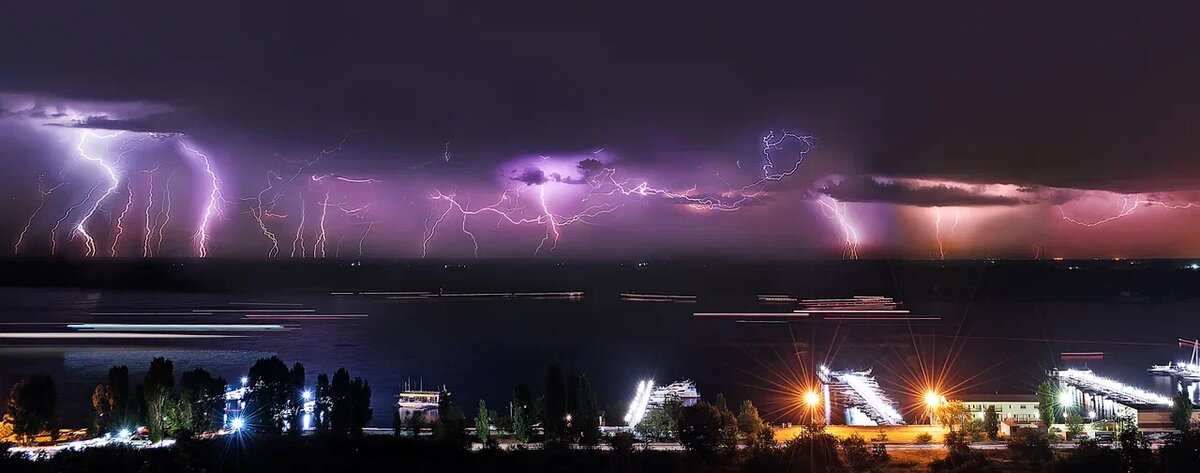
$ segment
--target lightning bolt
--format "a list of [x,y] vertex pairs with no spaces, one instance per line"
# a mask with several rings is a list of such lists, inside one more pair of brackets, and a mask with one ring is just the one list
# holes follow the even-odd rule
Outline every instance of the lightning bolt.
[[560,236],[554,216],[550,211],[545,196],[545,186],[539,186],[539,200],[547,223],[546,236],[543,238],[534,252],[535,257],[549,238],[553,235],[552,245],[549,251],[553,251],[557,246]]
[[[644,197],[657,198],[680,203],[697,210],[718,211],[735,211],[767,194],[764,184],[782,180],[796,173],[815,144],[814,137],[788,132],[776,133],[772,131],[762,138],[763,172],[757,179],[736,189],[718,175],[726,184],[727,190],[718,194],[696,194],[696,187],[678,191],[651,185],[649,181],[641,181],[634,185],[629,179],[619,177],[618,169],[609,167],[598,170],[592,175],[585,175],[582,182],[590,188],[588,193],[581,201],[585,203],[608,198]],[[552,212],[544,187],[549,184],[564,183],[574,184],[581,183],[556,176],[543,182],[524,186],[538,186],[536,198],[540,212],[530,216],[522,216],[526,208],[520,204],[522,187],[505,189],[494,204],[474,209],[460,202],[454,193],[447,194],[437,190],[430,196],[434,201],[445,200],[450,205],[440,212],[435,208],[427,218],[422,240],[422,257],[427,257],[429,243],[448,214],[453,211],[460,213],[464,220],[461,229],[472,240],[476,257],[479,246],[475,235],[466,228],[466,219],[471,216],[487,213],[499,216],[498,224],[506,222],[512,225],[540,225],[545,227],[545,234],[534,251],[535,256],[544,248],[555,249],[562,237],[561,228],[577,223],[589,224],[592,218],[612,212],[625,204],[618,202],[593,203],[575,214],[561,215]],[[778,170],[772,154],[784,148],[786,143],[793,141],[802,145],[790,167]],[[542,156],[541,162],[548,160],[549,156]]]
[[206,154],[191,146],[181,138],[177,141],[182,148],[201,160],[209,181],[210,186],[206,205],[200,221],[194,234],[194,239],[197,255],[202,258],[207,256],[208,251],[209,229],[210,220],[214,215],[221,216],[221,210],[220,204],[224,201],[219,186],[219,181],[213,169],[211,160]]
[[46,198],[59,188],[68,183],[62,182],[52,187],[45,188],[45,175],[39,175],[38,183],[39,197],[39,201],[37,206],[28,219],[22,228],[14,245],[14,254],[19,253],[19,249],[33,221],[43,208],[45,203]]
[[[95,202],[74,228],[72,235],[79,235],[84,239],[85,249],[85,256],[94,256],[96,252],[95,241],[86,229],[87,222],[100,206],[105,199],[116,190],[119,185],[119,180],[113,167],[100,158],[90,156],[84,149],[84,145],[88,136],[107,139],[119,136],[125,132],[119,131],[109,135],[102,135],[88,130],[82,132],[76,146],[77,152],[86,160],[96,164],[106,173],[109,185],[103,194]],[[89,192],[88,197],[84,199],[85,203],[93,194]]]
[[366,230],[360,238],[358,244],[358,257],[362,257],[363,250],[363,246],[364,242],[374,226],[375,222],[368,222]]
[[305,247],[303,237],[303,230],[305,225],[306,213],[306,205],[303,193],[297,193],[301,203],[301,213],[300,220],[293,243],[291,257],[296,257],[297,248],[299,248],[302,257],[306,256],[305,253]]
[[154,171],[158,169],[156,168],[147,174],[148,177],[147,182],[148,187],[147,192],[147,201],[144,214],[144,225],[145,229],[143,241],[143,257],[150,257],[150,243],[153,232],[151,216],[151,210],[153,206],[154,186]]
[[941,211],[940,207],[934,207],[935,215],[935,236],[937,244],[939,255],[939,259],[944,260],[945,258],[945,253],[943,243],[941,239],[940,229],[941,219]]
[[[291,191],[291,187],[305,171],[319,164],[325,157],[342,150],[351,133],[347,133],[335,148],[320,151],[315,158],[304,160],[295,160],[281,159],[280,161],[296,165],[294,171],[283,172],[282,167],[267,172],[267,186],[263,188],[254,196],[241,199],[253,203],[247,211],[254,219],[264,237],[271,242],[271,248],[268,252],[268,257],[276,257],[280,252],[278,235],[270,229],[268,218],[285,219],[288,215],[275,209]],[[360,212],[365,212],[365,205],[356,211],[346,208],[344,202],[335,204],[330,202],[328,189],[324,201],[318,201],[322,209],[317,238],[313,248],[313,255],[325,256],[328,237],[325,225],[326,215],[328,207],[334,207],[355,218],[361,218]],[[301,220],[293,240],[291,256],[307,257],[307,251],[303,236],[306,220],[306,202],[304,196],[305,190],[297,190],[301,203]],[[312,183],[333,181],[355,184],[373,184],[381,181],[370,178],[349,177],[333,173],[311,174],[308,180]]]
[[165,237],[164,233],[166,227],[169,222],[170,218],[171,201],[170,184],[175,174],[174,169],[168,177],[164,191],[163,205],[160,207],[159,212],[155,219],[156,224],[161,220],[161,225],[158,225],[158,230],[159,237],[155,253],[160,256],[162,252],[161,248]]
[[110,251],[110,256],[115,257],[119,240],[124,230],[122,222],[125,216],[132,207],[133,199],[132,182],[126,182],[126,188],[127,198],[126,205],[118,216],[115,226],[116,232],[111,240]]
[[830,197],[828,203],[823,198],[819,198],[815,201],[821,206],[823,214],[828,218],[835,220],[841,228],[844,235],[843,259],[850,259],[855,260],[859,258],[858,249],[860,243],[858,233],[849,218],[848,212],[845,203],[840,203]]
[[1107,217],[1092,221],[1085,221],[1076,219],[1067,215],[1062,205],[1057,206],[1063,220],[1067,221],[1074,224],[1086,227],[1096,227],[1128,216],[1134,213],[1138,208],[1156,206],[1171,210],[1179,210],[1200,207],[1200,203],[1193,202],[1184,204],[1169,204],[1165,202],[1145,199],[1140,196],[1135,196],[1126,195],[1122,197],[1122,205],[1120,210],[1117,214]]
[[319,250],[321,258],[325,257],[325,243],[327,240],[327,236],[325,224],[327,215],[327,211],[330,206],[329,201],[330,194],[329,190],[326,190],[325,199],[319,202],[321,206],[321,214],[319,220],[319,231],[313,247],[313,256],[317,257]]

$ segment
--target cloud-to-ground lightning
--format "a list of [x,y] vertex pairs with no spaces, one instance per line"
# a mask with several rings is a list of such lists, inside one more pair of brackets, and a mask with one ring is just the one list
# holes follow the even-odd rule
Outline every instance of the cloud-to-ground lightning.
[[172,171],[167,180],[163,195],[163,203],[160,207],[159,212],[155,219],[155,225],[158,229],[159,236],[155,254],[161,256],[164,237],[164,233],[170,219],[171,203],[171,182],[175,175],[175,171]]
[[132,186],[132,182],[126,181],[126,203],[116,220],[115,227],[115,232],[111,238],[110,247],[110,256],[114,257],[116,256],[118,244],[121,236],[124,232],[123,221],[125,216],[132,207],[133,199],[134,201]]
[[206,257],[208,253],[208,247],[210,235],[210,226],[211,219],[221,215],[221,207],[224,202],[220,188],[219,180],[213,168],[212,161],[207,155],[180,138],[178,142],[182,148],[201,160],[209,182],[207,201],[194,236],[196,252],[199,257]]
[[826,217],[835,220],[843,232],[844,243],[842,255],[843,259],[859,259],[858,249],[860,244],[859,235],[855,225],[851,222],[846,204],[827,197],[821,197],[816,200]]
[[32,223],[39,213],[44,207],[46,198],[59,188],[67,184],[65,181],[50,187],[46,187],[45,179],[44,175],[40,175],[38,181],[39,200],[38,204],[22,228],[14,245],[14,254],[18,253],[21,245]]
[[[87,223],[100,206],[103,201],[117,189],[120,181],[113,167],[102,158],[90,156],[84,149],[85,142],[88,136],[92,136],[103,139],[108,139],[122,135],[124,132],[120,131],[104,135],[88,130],[83,130],[80,135],[76,148],[81,157],[98,165],[104,172],[109,183],[105,191],[95,202],[75,226],[72,235],[79,235],[84,239],[85,249],[85,256],[94,256],[96,252],[95,241],[86,229]],[[89,199],[91,194],[89,191]]]
[[944,260],[945,258],[945,252],[941,236],[941,207],[934,207],[935,219],[934,232],[939,254],[939,259]]

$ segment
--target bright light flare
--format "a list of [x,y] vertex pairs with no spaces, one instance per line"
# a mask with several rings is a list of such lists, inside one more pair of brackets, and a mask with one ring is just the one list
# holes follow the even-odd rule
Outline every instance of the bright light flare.
[[821,398],[819,394],[815,391],[809,390],[804,395],[804,400],[805,404],[811,408],[816,407],[821,404]]

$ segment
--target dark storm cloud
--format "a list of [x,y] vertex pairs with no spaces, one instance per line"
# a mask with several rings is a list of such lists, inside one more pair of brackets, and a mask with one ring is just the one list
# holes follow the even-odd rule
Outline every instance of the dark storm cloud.
[[1014,206],[1034,203],[1018,197],[988,194],[968,188],[943,184],[923,185],[911,182],[898,180],[888,180],[870,176],[849,177],[835,183],[831,183],[820,189],[820,193],[827,195],[841,202],[854,202],[887,203],[923,207],[954,206],[964,207],[979,206]]
[[180,131],[179,125],[175,123],[170,114],[156,114],[145,118],[129,119],[115,119],[104,116],[90,116],[69,126],[79,128],[118,130],[154,133],[171,133]]
[[519,172],[513,170],[513,175],[511,175],[509,179],[528,185],[540,185],[550,181],[550,177],[547,176],[545,172],[537,168],[527,168]]
[[604,163],[597,159],[591,158],[587,158],[579,162],[577,166],[585,176],[592,176],[606,169]]
[[62,127],[150,132],[168,132],[179,131],[170,123],[176,119],[169,106],[143,101],[101,101],[68,99],[53,95],[0,92],[0,118],[31,121],[42,125]]

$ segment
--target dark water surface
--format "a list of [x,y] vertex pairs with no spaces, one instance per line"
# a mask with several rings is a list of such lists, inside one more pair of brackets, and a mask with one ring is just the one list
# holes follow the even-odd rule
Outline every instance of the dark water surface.
[[[733,404],[749,397],[781,421],[794,400],[782,392],[813,359],[835,369],[874,367],[881,384],[905,405],[918,402],[904,390],[924,389],[914,381],[922,370],[944,374],[947,387],[959,384],[958,392],[1030,393],[1047,368],[1086,366],[1059,358],[1062,351],[1100,351],[1105,359],[1085,364],[1099,373],[1163,392],[1170,386],[1145,374],[1148,364],[1187,358],[1175,339],[1200,337],[1200,272],[1188,268],[1190,261],[1090,262],[971,262],[645,263],[552,263],[536,262],[404,263],[126,262],[76,263],[61,261],[16,260],[0,263],[0,336],[22,333],[80,333],[67,324],[283,324],[288,330],[260,332],[206,332],[152,331],[227,336],[222,338],[97,340],[91,339],[0,338],[0,390],[5,393],[22,376],[50,373],[58,386],[63,422],[80,426],[86,417],[91,389],[112,365],[129,365],[137,382],[153,356],[174,359],[176,373],[201,366],[235,383],[257,358],[273,355],[305,365],[311,385],[317,373],[344,367],[372,383],[375,426],[391,425],[391,404],[405,379],[431,386],[446,384],[469,413],[480,398],[502,412],[515,382],[525,380],[539,395],[546,364],[557,359],[566,371],[588,373],[602,405],[625,406],[639,379],[652,377],[659,383],[692,378],[708,400],[723,391]],[[894,297],[917,314],[943,317],[936,323],[836,323],[755,324],[692,317],[696,311],[789,311],[796,306],[759,304],[756,294],[784,294],[813,298],[883,295]],[[441,293],[581,291],[579,299],[472,298],[388,299],[397,294],[360,294],[410,291]],[[697,304],[622,301],[621,291],[698,295]],[[334,320],[245,318],[249,315],[363,314],[367,316]],[[176,315],[198,311],[212,315]]]

